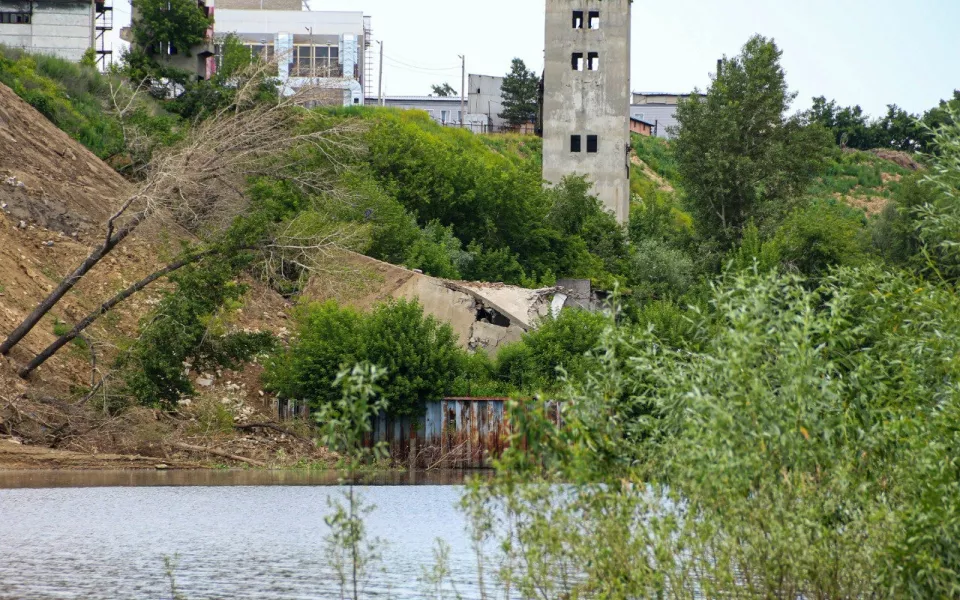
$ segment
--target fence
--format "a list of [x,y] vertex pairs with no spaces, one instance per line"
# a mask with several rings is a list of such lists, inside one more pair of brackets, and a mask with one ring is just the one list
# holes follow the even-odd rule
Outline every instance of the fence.
[[[499,458],[508,445],[510,430],[505,414],[506,397],[452,397],[426,403],[424,417],[392,417],[382,411],[374,421],[372,431],[364,443],[369,447],[376,443],[384,443],[392,459],[411,468],[424,469],[449,468],[461,469],[490,467],[493,460]],[[277,403],[279,419],[308,416],[307,406]],[[550,401],[548,411],[554,421],[560,423],[559,404]]]

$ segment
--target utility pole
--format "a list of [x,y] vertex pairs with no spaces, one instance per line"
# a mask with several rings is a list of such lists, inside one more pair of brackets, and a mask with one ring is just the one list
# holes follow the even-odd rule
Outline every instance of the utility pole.
[[461,96],[460,124],[460,126],[462,129],[464,125],[465,109],[466,78],[465,71],[465,55],[458,55],[462,61],[462,73]]
[[379,103],[382,107],[384,103],[383,92],[383,62],[384,58],[383,47],[383,41],[378,41],[380,48],[380,57],[379,76],[378,93]]

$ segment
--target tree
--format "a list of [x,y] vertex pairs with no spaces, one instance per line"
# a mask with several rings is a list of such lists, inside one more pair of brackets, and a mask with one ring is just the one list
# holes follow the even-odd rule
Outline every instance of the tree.
[[306,400],[318,407],[336,400],[338,393],[334,388],[334,376],[347,365],[365,361],[386,369],[380,383],[384,398],[389,401],[389,413],[399,416],[421,415],[426,401],[440,400],[455,377],[462,355],[457,345],[457,339],[449,325],[441,323],[432,316],[425,316],[421,305],[414,301],[399,300],[380,305],[371,314],[361,316],[352,309],[339,307],[335,303],[315,304],[305,309],[298,318],[297,337],[285,354],[274,358],[268,365],[266,377],[270,388],[285,397]]
[[157,56],[168,53],[172,54],[176,53],[190,56],[190,49],[200,44],[206,39],[207,31],[213,24],[212,18],[207,16],[194,0],[136,0],[137,18],[133,21],[132,28],[135,50],[142,53],[155,65]]
[[538,93],[539,79],[535,73],[527,69],[523,60],[516,58],[512,62],[511,71],[505,76],[502,87],[503,112],[499,113],[499,118],[505,119],[512,127],[536,121],[538,110]]
[[677,116],[679,126],[674,146],[678,166],[701,237],[714,240],[727,249],[736,243],[746,222],[752,217],[761,225],[764,220],[781,216],[791,207],[819,169],[829,141],[825,130],[818,126],[804,126],[798,117],[787,118],[786,113],[795,95],[788,92],[779,49],[772,40],[757,35],[749,40],[737,57],[725,59],[705,98],[695,93],[678,105]]
[[443,84],[439,85],[431,85],[432,90],[435,95],[439,97],[448,97],[457,96],[458,92],[448,83],[444,82]]
[[[245,195],[242,182],[258,176],[284,174],[291,164],[303,162],[302,153],[314,148],[346,147],[341,138],[355,130],[349,122],[326,129],[295,133],[304,116],[296,108],[299,94],[271,103],[257,103],[258,82],[253,78],[251,86],[238,89],[231,104],[196,126],[181,144],[158,153],[143,180],[119,205],[106,223],[102,241],[9,335],[0,346],[0,355],[7,355],[68,292],[102,260],[143,224],[154,219],[166,219],[194,234],[208,240],[225,231],[240,217],[250,212],[250,198]],[[306,239],[302,219],[289,221],[260,247],[268,260],[284,259],[290,250],[299,264],[305,264],[303,255],[318,247],[319,239]],[[318,172],[299,178],[299,185],[320,190],[329,173]],[[328,239],[329,230],[320,236]]]

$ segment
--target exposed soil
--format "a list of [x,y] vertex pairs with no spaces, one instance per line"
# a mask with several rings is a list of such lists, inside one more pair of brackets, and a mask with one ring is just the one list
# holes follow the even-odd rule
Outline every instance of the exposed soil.
[[645,177],[649,179],[655,183],[661,191],[673,193],[675,191],[671,184],[664,178],[651,169],[647,164],[634,153],[632,153],[630,159],[633,164],[641,168]]
[[[329,461],[330,455],[311,442],[307,431],[295,435],[268,428],[234,429],[252,423],[271,423],[274,418],[273,399],[263,392],[259,379],[260,367],[255,364],[239,373],[192,373],[193,378],[205,382],[177,414],[167,415],[144,409],[128,410],[119,416],[105,417],[95,404],[77,406],[93,379],[107,376],[108,385],[115,385],[108,373],[121,348],[136,334],[139,322],[156,304],[166,284],[159,282],[117,307],[85,332],[89,347],[67,346],[25,381],[16,376],[16,369],[54,340],[55,322],[76,323],[107,298],[165,264],[176,252],[181,234],[145,224],[88,274],[0,364],[0,468],[153,468],[159,461],[175,468],[231,463],[221,456],[175,448],[178,444],[244,456],[271,466],[285,466],[301,461]],[[0,83],[0,339],[13,329],[45,295],[99,243],[104,221],[133,186]],[[267,330],[285,339],[290,303],[268,288],[248,278],[249,293],[230,326],[247,331]]]
[[83,453],[26,445],[11,439],[0,439],[0,470],[78,470],[101,469],[155,469],[159,468],[194,469],[202,467],[202,463],[185,461],[166,461],[151,457],[132,455]]

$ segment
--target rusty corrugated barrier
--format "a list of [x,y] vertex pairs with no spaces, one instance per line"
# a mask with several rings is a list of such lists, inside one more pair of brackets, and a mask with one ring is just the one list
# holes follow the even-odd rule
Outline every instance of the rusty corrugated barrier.
[[381,413],[374,423],[373,434],[368,443],[385,443],[392,458],[396,461],[419,469],[440,468],[480,468],[489,467],[492,459],[497,458],[502,454],[509,435],[504,416],[505,398],[446,398],[440,401],[427,402],[424,418],[405,417],[397,418]]
[[[494,459],[499,458],[508,444],[510,431],[504,412],[508,397],[449,397],[439,401],[426,402],[424,417],[392,417],[382,411],[374,421],[371,435],[365,440],[367,447],[377,443],[384,443],[391,458],[395,461],[413,468],[425,469],[446,468],[489,468]],[[306,406],[291,403],[278,405],[278,416],[282,419],[293,417],[308,416]],[[559,404],[547,402],[548,413],[555,423],[560,423]]]

